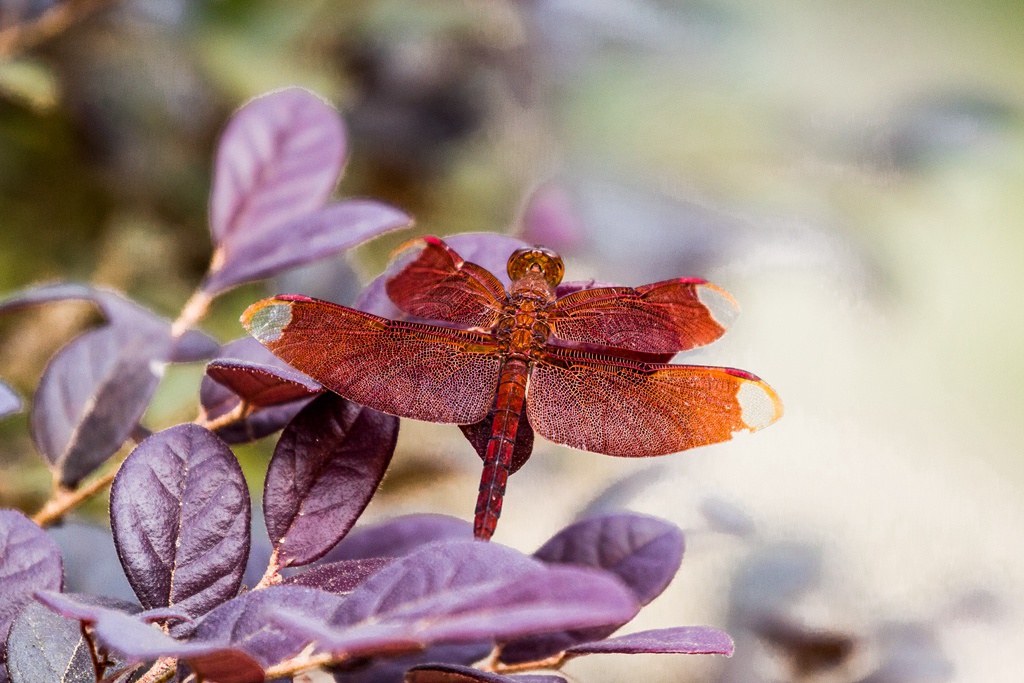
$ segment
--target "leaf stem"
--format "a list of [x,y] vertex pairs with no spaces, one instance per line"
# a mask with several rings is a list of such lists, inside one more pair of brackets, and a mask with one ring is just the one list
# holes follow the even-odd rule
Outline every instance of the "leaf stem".
[[219,417],[208,420],[203,414],[197,417],[194,422],[210,431],[214,431],[230,425],[245,418],[251,410],[252,406],[243,401],[230,411]]
[[339,663],[345,660],[347,656],[335,656],[329,653],[321,653],[314,655],[302,655],[287,659],[265,670],[265,680],[272,680],[278,678],[293,677],[297,674],[310,669]]
[[495,649],[489,657],[487,662],[477,667],[482,670],[500,674],[516,673],[540,669],[557,669],[566,661],[566,653],[562,652],[544,659],[524,662],[513,664],[504,664],[499,661],[501,651],[500,647]]
[[118,472],[120,463],[112,470],[97,478],[85,486],[75,489],[69,489],[60,485],[56,486],[50,498],[43,507],[31,518],[35,523],[44,528],[50,526],[61,519],[71,510],[109,486]]
[[274,549],[269,560],[267,569],[265,573],[258,583],[252,589],[256,590],[281,583],[282,578],[279,572],[281,568],[279,560],[278,550]]
[[171,330],[172,336],[176,339],[182,336],[188,329],[192,327],[205,316],[214,297],[210,294],[201,288],[194,292],[186,303],[177,319],[173,322]]

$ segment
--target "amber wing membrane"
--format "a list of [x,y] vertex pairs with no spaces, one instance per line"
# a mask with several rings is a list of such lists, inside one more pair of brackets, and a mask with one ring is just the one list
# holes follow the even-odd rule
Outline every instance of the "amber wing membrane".
[[501,362],[491,336],[479,333],[389,320],[324,301],[295,296],[280,296],[256,302],[244,312],[242,322],[250,333],[276,355],[338,394],[357,403],[392,415],[434,422],[469,424],[482,420],[488,413],[498,384]]
[[424,245],[419,255],[386,283],[386,290],[390,299],[405,313],[422,319],[447,321],[476,328],[489,329],[496,324],[507,296],[502,283],[486,269],[464,260],[441,240],[434,237],[428,237],[416,241]]
[[677,279],[645,285],[639,288],[607,287],[577,291],[557,300],[549,310],[552,333],[558,338],[570,341],[593,343],[649,353],[673,353],[705,345],[719,338],[738,313],[738,307],[732,297],[718,287],[699,279]]
[[640,363],[612,357],[588,356],[547,346],[535,359],[527,394],[527,411],[530,423],[537,432],[551,441],[584,450],[617,456],[634,457],[656,456],[729,440],[736,431],[753,431],[766,427],[782,415],[782,407],[777,395],[769,386],[751,374],[728,368]]

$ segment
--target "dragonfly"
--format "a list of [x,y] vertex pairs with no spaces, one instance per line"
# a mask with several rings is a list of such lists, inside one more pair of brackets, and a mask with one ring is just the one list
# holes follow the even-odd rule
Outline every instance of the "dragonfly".
[[508,478],[528,457],[534,431],[553,442],[581,450],[622,457],[660,456],[731,439],[736,432],[760,430],[778,420],[784,410],[776,392],[756,376],[740,369],[668,363],[676,353],[715,342],[739,312],[735,300],[723,290],[700,278],[678,278],[637,287],[599,286],[557,297],[556,290],[564,275],[564,263],[557,253],[542,247],[519,248],[508,258],[509,289],[489,270],[463,259],[440,238],[426,237],[415,241],[412,260],[386,283],[387,296],[412,320],[393,320],[302,295],[279,295],[253,303],[241,317],[248,332],[278,357],[348,400],[397,417],[462,425],[471,440],[480,443],[484,462],[474,520],[474,537],[488,541],[496,530]]

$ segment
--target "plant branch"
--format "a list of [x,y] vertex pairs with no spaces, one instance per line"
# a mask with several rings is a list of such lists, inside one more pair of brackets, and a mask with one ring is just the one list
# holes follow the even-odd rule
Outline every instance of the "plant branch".
[[112,4],[113,0],[65,0],[55,4],[33,21],[13,25],[0,31],[0,61],[5,61],[24,51],[60,34],[108,4]]
[[487,662],[477,667],[482,670],[500,674],[507,674],[540,669],[558,669],[566,660],[566,653],[562,652],[544,659],[511,664],[504,664],[499,661],[501,651],[500,647],[496,647],[488,658]]
[[210,431],[214,431],[230,425],[243,419],[253,410],[251,405],[243,401],[229,412],[216,418],[208,419],[203,414],[196,418],[194,422]]
[[62,486],[56,486],[50,498],[42,508],[31,518],[35,523],[44,528],[50,526],[64,517],[67,513],[104,489],[111,484],[120,467],[120,463],[106,473],[84,486],[76,489],[69,489]]
[[307,670],[333,664],[343,662],[348,656],[341,656],[337,657],[329,653],[322,653],[314,655],[300,655],[286,660],[265,670],[265,679],[270,680],[281,678],[290,678]]
[[214,297],[211,294],[200,288],[194,292],[184,306],[179,316],[172,324],[171,333],[175,339],[180,338],[188,329],[192,327],[205,316]]

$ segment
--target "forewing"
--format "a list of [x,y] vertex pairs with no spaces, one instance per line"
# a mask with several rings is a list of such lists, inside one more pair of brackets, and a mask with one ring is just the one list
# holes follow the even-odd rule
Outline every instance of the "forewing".
[[581,354],[548,346],[533,365],[527,395],[527,410],[530,422],[538,433],[551,441],[584,450],[618,456],[633,457],[656,456],[729,440],[736,431],[753,431],[766,427],[782,415],[782,406],[778,396],[766,383],[746,372],[729,368],[638,363],[622,359]]
[[393,321],[320,300],[297,296],[281,296],[256,302],[243,314],[242,322],[251,334],[277,356],[345,398],[382,412],[425,421],[467,424],[482,420],[491,406],[498,382],[500,362],[496,347],[488,335],[453,329]]
[[502,283],[487,270],[473,263],[465,261],[441,240],[435,237],[426,237],[416,242],[424,244],[420,254],[386,283],[388,297],[404,312],[417,318],[446,321],[488,330],[496,324],[507,296]]
[[602,344],[637,351],[653,353],[673,353],[705,345],[718,339],[739,313],[734,299],[723,290],[701,279],[674,279],[633,288],[625,287],[603,287],[578,291],[557,300],[551,308],[549,321],[554,335],[562,340]]

